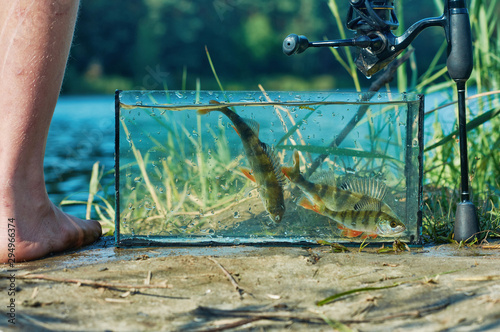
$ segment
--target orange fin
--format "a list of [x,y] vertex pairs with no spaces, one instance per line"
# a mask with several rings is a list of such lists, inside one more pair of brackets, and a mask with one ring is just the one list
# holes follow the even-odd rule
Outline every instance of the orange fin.
[[351,238],[360,236],[360,235],[364,233],[361,231],[357,231],[350,229],[348,229],[343,232],[345,232],[345,236]]
[[357,237],[363,233],[362,231],[358,231],[350,229],[342,225],[338,225],[338,228],[342,230],[342,231],[341,235],[347,237],[351,238],[353,237]]
[[317,213],[320,213],[320,209],[318,205],[314,204],[307,199],[308,198],[303,197],[299,202],[298,205],[303,207],[303,208],[311,210]]
[[282,167],[282,172],[289,180],[290,178],[290,173],[293,172],[293,167]]
[[241,137],[241,135],[238,131],[236,127],[233,125],[231,125],[232,127],[238,135],[239,136]]
[[240,170],[247,178],[254,182],[256,182],[256,180],[253,174],[253,171],[247,168],[245,168],[241,167]]

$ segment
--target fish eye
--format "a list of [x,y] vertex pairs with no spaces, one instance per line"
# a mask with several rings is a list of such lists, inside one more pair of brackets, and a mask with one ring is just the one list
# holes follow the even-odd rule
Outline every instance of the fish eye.
[[391,221],[390,224],[391,227],[394,228],[398,225],[397,224],[395,221]]

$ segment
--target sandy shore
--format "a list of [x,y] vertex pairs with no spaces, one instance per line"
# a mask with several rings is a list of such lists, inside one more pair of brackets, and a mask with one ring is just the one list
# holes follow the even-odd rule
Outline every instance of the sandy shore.
[[[267,247],[155,248],[123,249],[114,247],[112,238],[105,238],[88,248],[31,262],[15,264],[15,296],[7,295],[12,283],[8,266],[1,265],[2,313],[0,330],[40,331],[51,330],[80,331],[280,331],[330,331],[335,327],[341,331],[486,331],[500,330],[500,249],[462,248],[452,245],[412,248],[410,252],[378,254],[376,250],[379,246],[358,251],[359,247],[350,247],[348,253],[330,253],[328,247],[301,248],[297,247]],[[361,289],[319,307],[317,302],[336,294]],[[15,299],[15,326],[8,321],[10,297]]]

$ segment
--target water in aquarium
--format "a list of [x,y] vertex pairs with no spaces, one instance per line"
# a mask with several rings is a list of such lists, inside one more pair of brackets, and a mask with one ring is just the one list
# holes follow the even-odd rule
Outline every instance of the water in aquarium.
[[116,91],[116,240],[118,245],[140,245],[146,243],[174,245],[239,244],[301,244],[323,242],[391,242],[395,239],[409,243],[420,243],[422,179],[422,124],[423,96],[412,94],[320,92],[262,92],[162,91]]

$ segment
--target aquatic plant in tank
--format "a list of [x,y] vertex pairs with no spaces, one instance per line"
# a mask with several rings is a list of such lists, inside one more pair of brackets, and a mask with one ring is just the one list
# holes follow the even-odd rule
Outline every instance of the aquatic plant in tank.
[[375,242],[388,242],[396,239],[411,243],[420,242],[422,175],[422,122],[423,98],[413,94],[317,92],[261,92],[163,91],[116,91],[116,240],[118,245],[138,245],[148,243],[179,245],[286,243],[295,244],[314,243],[318,241],[359,242],[369,239]]

